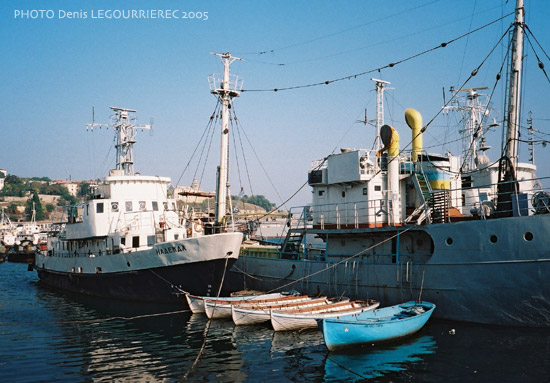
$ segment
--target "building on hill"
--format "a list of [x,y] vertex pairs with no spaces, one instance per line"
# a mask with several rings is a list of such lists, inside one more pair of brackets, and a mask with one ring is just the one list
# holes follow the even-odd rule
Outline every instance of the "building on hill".
[[240,215],[247,215],[252,214],[250,215],[265,214],[266,210],[262,207],[253,204],[240,202],[235,202],[234,200],[233,205],[233,209],[234,213],[236,213]]
[[63,186],[66,187],[69,193],[70,194],[75,197],[77,196],[79,189],[79,182],[67,180],[56,180],[51,182],[52,185],[58,184]]
[[6,176],[7,178],[7,171],[3,169],[0,169],[0,189],[1,191],[4,187],[5,181]]
[[171,185],[168,190],[174,199],[183,201],[186,203],[201,203],[206,200],[215,196],[215,193],[211,193],[205,192],[201,190],[197,179],[194,178],[191,186],[175,186]]

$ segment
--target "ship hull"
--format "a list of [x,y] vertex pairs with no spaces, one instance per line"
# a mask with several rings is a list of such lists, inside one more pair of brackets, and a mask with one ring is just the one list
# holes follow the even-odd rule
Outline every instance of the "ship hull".
[[[346,244],[340,248],[340,257],[330,256],[325,260],[301,260],[240,257],[233,272],[244,280],[248,288],[260,289],[270,291],[280,287],[298,290],[305,294],[346,295],[353,299],[373,298],[381,301],[381,305],[386,306],[412,299],[420,299],[433,302],[439,306],[435,317],[453,320],[502,325],[545,327],[550,327],[550,248],[547,241],[547,234],[550,230],[550,215],[534,216],[415,226],[413,239],[421,235],[431,237],[433,250],[431,254],[408,254],[410,243],[401,243],[401,247],[392,245],[399,250],[389,255],[360,253],[367,248],[361,239],[386,238],[397,233],[395,228],[366,229],[362,230],[325,230],[330,248],[331,243]],[[402,238],[409,227],[403,226],[399,228]]]
[[[74,293],[100,297],[137,301],[172,303],[179,302],[184,302],[183,291],[187,291],[195,294],[217,294],[226,266],[226,261],[221,259],[211,261],[169,266],[158,268],[117,273],[101,274],[96,275],[58,272],[42,269],[35,265],[40,280],[47,285]],[[235,258],[227,261],[227,267],[231,267],[235,262]]]
[[128,300],[158,302],[185,302],[184,291],[196,295],[206,295],[217,294],[226,273],[237,260],[242,234],[238,233],[226,233],[159,244],[150,249],[133,252],[90,257],[67,257],[38,254],[34,266],[41,281],[47,285],[74,293],[102,297]]

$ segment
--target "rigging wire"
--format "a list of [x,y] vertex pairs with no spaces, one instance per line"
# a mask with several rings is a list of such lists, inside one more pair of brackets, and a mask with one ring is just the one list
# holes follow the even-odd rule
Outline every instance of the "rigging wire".
[[510,13],[502,17],[482,26],[448,41],[413,55],[377,68],[362,72],[334,79],[315,83],[270,89],[243,89],[242,92],[274,92],[307,88],[324,85],[328,85],[337,82],[345,80],[349,80],[372,73],[379,72],[384,69],[390,68],[429,53],[438,49],[443,48],[463,38],[479,31],[515,13]]
[[[416,136],[403,147],[395,157],[388,161],[388,165],[392,161],[399,157],[414,140],[428,128],[442,111],[456,98],[457,93],[454,93],[445,104],[423,128],[419,132]],[[510,26],[507,30],[502,36],[498,43],[493,47],[489,53],[476,68],[472,71],[470,75],[463,83],[458,89],[461,89],[475,76],[486,61],[500,43],[501,40],[505,37],[512,26]],[[321,168],[327,160],[330,155],[334,154],[336,147],[335,147],[329,156],[325,157],[321,163],[312,170],[317,170]],[[307,180],[294,194],[285,201],[285,205],[289,201],[308,184]],[[282,205],[272,210],[263,216],[257,219],[258,220],[270,214],[274,211],[278,210]],[[383,170],[379,169],[373,177],[379,174]],[[500,71],[497,77],[497,82],[500,77]]]
[[550,83],[550,79],[547,73],[544,68],[544,65],[540,59],[529,37],[529,33],[526,33],[525,36],[535,55],[537,59],[539,68],[541,69],[545,76],[548,82]]
[[[278,190],[275,186],[273,182],[265,168],[252,144],[240,122],[237,118],[237,125],[239,125],[240,129],[251,148],[260,166],[264,172],[267,178],[277,195],[280,200],[282,200],[282,198]],[[273,210],[271,212],[267,214],[267,215],[272,214]],[[233,109],[233,113],[235,113],[234,107]],[[281,206],[282,206],[287,202],[284,202]],[[263,217],[267,216],[265,215]]]
[[[254,195],[252,184],[250,177],[250,173],[248,167],[248,163],[244,149],[241,134],[240,123],[239,125],[238,120],[235,112],[233,108],[232,110],[233,114],[233,119],[236,121],[235,125],[241,150],[245,167],[247,177],[250,189],[251,194]],[[242,181],[241,184],[241,190],[243,190],[242,187]],[[235,140],[235,132],[233,136]],[[240,180],[240,176],[239,174],[239,178]]]
[[[477,67],[473,70],[469,76],[460,87],[459,89],[463,89],[466,84],[475,76],[476,76],[480,69],[491,55],[500,43],[501,40],[506,36],[508,32],[512,27],[511,25],[507,30],[501,37],[497,43],[490,51],[488,54]],[[439,110],[426,125],[423,129],[424,131],[432,123],[443,110],[445,107],[449,105],[451,101],[455,98],[457,93],[454,93],[451,97],[447,103],[445,103],[444,107]],[[497,77],[497,82],[500,78],[500,71]],[[494,88],[493,91],[494,93]]]
[[206,134],[213,122],[213,121],[215,117],[217,122],[217,119],[216,114],[220,104],[219,99],[215,107],[215,109],[213,113],[210,117],[209,121],[199,140],[184,169],[180,175],[177,182],[176,181],[176,186],[178,186],[183,176],[189,167],[193,158],[201,143]]
[[320,274],[324,272],[332,269],[338,266],[343,263],[345,263],[352,259],[364,254],[376,247],[385,243],[392,240],[398,236],[412,229],[412,226],[401,231],[398,230],[397,234],[396,234],[385,239],[348,257],[344,258],[337,262],[327,267],[300,278],[288,283],[268,291],[267,293],[271,293],[280,289],[286,288],[291,285],[310,278],[313,276]]
[[203,179],[210,152],[211,147],[214,140],[214,135],[216,130],[215,127],[217,123],[219,114],[216,114],[216,118],[214,122],[210,125],[210,137],[206,139],[205,138],[203,149],[197,164],[197,172],[202,160],[202,159],[207,142],[208,142],[208,149],[206,152],[205,159],[203,163],[203,166],[200,178],[199,179],[199,185],[201,184]]
[[[469,40],[469,36],[468,36],[464,45],[464,50],[462,59],[460,67],[458,74],[458,79],[460,79],[462,75],[462,71],[464,66],[464,62],[466,55],[467,50],[468,48]],[[477,0],[474,3],[470,20],[469,29],[471,29],[475,12],[475,9],[477,5]]]
[[539,47],[547,58],[549,61],[550,59],[550,57],[546,52],[542,46],[536,38],[535,36],[528,26],[528,25],[525,24],[524,27],[529,33],[533,38]]
[[[496,88],[501,77],[502,72],[505,64],[507,60],[509,49],[507,49],[507,53],[503,60],[499,71],[496,76],[494,84],[484,111],[483,110],[482,116],[486,116],[485,115],[489,107],[489,105],[496,90]],[[481,65],[475,70],[477,71],[494,51],[503,39],[508,33],[511,28],[511,25],[507,30],[501,37],[497,43],[489,53],[487,57],[483,61]],[[475,140],[475,138],[479,133],[482,128],[481,121],[480,121],[473,135],[474,139],[470,141],[470,145],[467,151],[468,152],[470,151]],[[465,157],[463,161],[459,170],[459,173],[461,173],[466,163],[467,158]],[[511,40],[509,43],[509,47],[510,49]]]
[[[460,18],[448,23],[442,24],[437,25],[429,28],[425,28],[414,33],[407,33],[392,39],[377,42],[366,45],[358,48],[350,49],[345,51],[341,51],[326,55],[318,56],[307,59],[300,60],[283,63],[265,63],[267,64],[283,66],[295,64],[306,63],[330,58],[344,55],[359,51],[363,51],[374,47],[392,43],[401,39],[405,38],[409,38],[427,32],[438,29],[463,20],[467,18]],[[493,8],[477,13],[476,15],[492,10]]]
[[441,0],[435,0],[430,2],[387,16],[362,24],[351,27],[346,29],[321,36],[316,38],[301,42],[274,49],[265,50],[257,52],[252,52],[238,53],[244,55],[264,55],[268,53],[273,53],[295,47],[308,44],[317,41],[321,40],[354,30],[359,28],[392,18],[399,15],[408,13],[417,9],[439,2]]
[[[242,188],[239,190],[243,190],[242,183],[241,175],[239,158],[236,141],[236,135],[235,133],[231,134],[235,153],[238,177],[239,181],[239,186]],[[234,118],[230,115],[230,116],[231,131],[235,131],[233,130],[237,128],[236,127],[234,123]],[[242,144],[241,147],[242,149]]]

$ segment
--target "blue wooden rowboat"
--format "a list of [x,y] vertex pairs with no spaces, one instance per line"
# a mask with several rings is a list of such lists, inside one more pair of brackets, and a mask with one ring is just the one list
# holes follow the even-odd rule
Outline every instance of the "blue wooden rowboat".
[[402,304],[364,312],[358,314],[354,314],[320,320],[318,323],[323,333],[325,343],[328,349],[332,350],[364,344],[370,344],[397,339],[413,333],[421,329],[426,323],[436,307],[434,303],[410,301]]

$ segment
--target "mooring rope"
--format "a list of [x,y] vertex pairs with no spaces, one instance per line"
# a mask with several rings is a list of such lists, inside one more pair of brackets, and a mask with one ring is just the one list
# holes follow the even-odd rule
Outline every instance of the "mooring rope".
[[[182,380],[186,380],[191,371],[195,368],[199,361],[204,351],[206,344],[208,334],[212,321],[213,320],[209,320],[206,326],[204,333],[203,342],[198,354],[190,368],[187,371],[182,378]],[[223,284],[226,272],[227,272],[227,266],[229,255],[230,254],[226,254],[225,261],[224,271],[222,277],[216,297],[219,298]],[[214,303],[214,311],[217,304],[217,300]]]
[[[332,269],[344,263],[369,251],[376,247],[397,237],[398,234],[395,234],[367,248],[362,250],[355,254],[341,260],[323,269],[309,274],[305,276],[266,292],[269,293],[282,289],[291,285],[310,278],[316,275]],[[260,280],[265,280],[260,278],[254,277],[242,270],[235,266],[234,267],[240,272],[255,279]],[[410,227],[399,232],[399,235],[413,229]],[[294,271],[293,269],[290,274],[282,279],[288,278]]]

